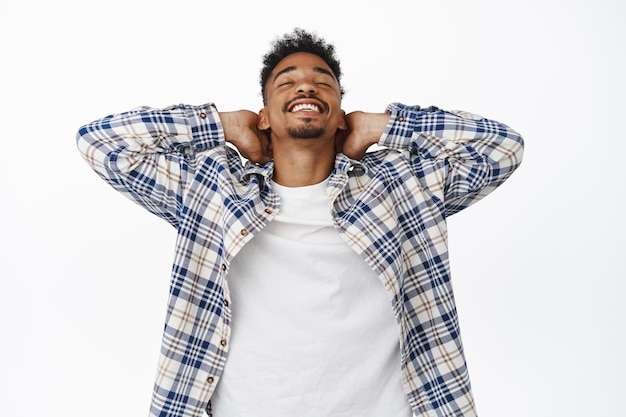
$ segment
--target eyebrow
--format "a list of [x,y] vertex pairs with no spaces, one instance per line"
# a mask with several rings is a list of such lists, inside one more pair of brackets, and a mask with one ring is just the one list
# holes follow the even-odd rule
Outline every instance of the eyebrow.
[[[278,77],[283,74],[294,71],[298,68],[295,66],[291,66],[285,68],[280,71],[274,76],[273,81],[275,82]],[[333,73],[324,68],[320,67],[314,67],[313,70],[315,72],[325,74],[331,76],[335,81],[336,79]]]

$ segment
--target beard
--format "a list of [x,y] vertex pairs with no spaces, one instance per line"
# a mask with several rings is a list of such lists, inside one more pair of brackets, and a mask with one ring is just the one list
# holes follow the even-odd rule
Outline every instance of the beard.
[[308,124],[303,125],[295,127],[287,127],[287,132],[292,138],[297,139],[315,139],[323,136],[326,132],[326,125],[318,126],[312,126]]
[[[316,127],[310,125],[311,119],[303,118],[304,125],[295,127],[291,126],[287,126],[287,132],[293,139],[315,139],[323,136],[326,132],[326,126],[325,122],[322,126]],[[297,97],[284,104],[282,109],[283,113],[287,113],[293,101],[305,98],[312,98],[318,100],[322,105],[326,114],[329,110],[329,105],[315,96],[313,93],[308,95],[300,95]]]

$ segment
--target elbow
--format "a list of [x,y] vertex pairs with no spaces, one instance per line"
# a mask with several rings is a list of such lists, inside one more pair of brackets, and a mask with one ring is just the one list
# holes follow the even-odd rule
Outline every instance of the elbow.
[[501,170],[513,172],[521,164],[524,154],[524,140],[521,134],[504,124],[501,124],[501,129],[499,133],[500,138],[496,147],[500,149],[491,155],[491,156]]
[[78,131],[76,135],[77,142],[81,140],[84,137],[88,135],[88,129],[86,124],[78,129]]
[[89,134],[89,130],[86,125],[80,128],[76,134],[76,145],[81,155],[84,157],[90,152],[88,150],[91,146],[93,141]]
[[524,155],[524,151],[525,143],[523,137],[517,132],[513,130],[510,130],[510,140],[512,141],[511,154],[511,164],[514,170],[521,164]]

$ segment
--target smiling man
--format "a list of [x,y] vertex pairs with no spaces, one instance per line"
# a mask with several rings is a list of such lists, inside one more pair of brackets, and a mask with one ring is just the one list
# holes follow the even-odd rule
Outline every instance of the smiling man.
[[246,110],[219,113],[213,104],[156,109],[144,107],[92,122],[79,130],[78,146],[85,160],[113,187],[173,225],[178,232],[168,308],[150,415],[166,417],[197,417],[205,412],[216,417],[346,417],[475,416],[475,409],[461,343],[449,269],[445,219],[482,198],[506,180],[522,160],[522,138],[506,125],[465,112],[391,104],[384,113],[352,112],[346,115],[342,109],[341,69],[332,45],[315,35],[298,29],[276,40],[264,58],[261,79],[264,107],[257,113]]

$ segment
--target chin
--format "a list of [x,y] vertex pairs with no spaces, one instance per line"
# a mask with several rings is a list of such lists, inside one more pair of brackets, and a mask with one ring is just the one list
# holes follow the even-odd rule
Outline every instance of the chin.
[[316,139],[324,136],[326,132],[325,126],[323,127],[302,126],[295,128],[288,128],[287,132],[292,138],[299,139]]

